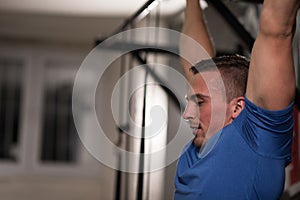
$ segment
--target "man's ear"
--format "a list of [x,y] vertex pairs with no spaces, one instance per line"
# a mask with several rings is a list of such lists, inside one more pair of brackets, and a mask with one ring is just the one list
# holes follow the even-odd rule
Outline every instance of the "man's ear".
[[241,112],[245,107],[245,101],[244,97],[236,97],[238,98],[234,98],[231,102],[232,110],[232,119],[235,119]]

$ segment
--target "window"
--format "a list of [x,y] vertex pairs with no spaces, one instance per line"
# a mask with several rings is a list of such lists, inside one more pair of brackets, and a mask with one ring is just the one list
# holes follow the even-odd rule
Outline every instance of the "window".
[[24,63],[20,60],[15,58],[6,57],[2,56],[0,59],[0,159],[5,160],[9,160],[16,161],[18,156],[16,155],[19,141],[20,104],[22,92],[21,87],[23,79],[23,67]]
[[69,63],[50,61],[45,62],[45,72],[43,98],[43,117],[41,150],[41,160],[47,162],[74,162],[76,159],[77,146],[76,141],[76,131],[72,114],[72,94],[73,84],[77,69]]

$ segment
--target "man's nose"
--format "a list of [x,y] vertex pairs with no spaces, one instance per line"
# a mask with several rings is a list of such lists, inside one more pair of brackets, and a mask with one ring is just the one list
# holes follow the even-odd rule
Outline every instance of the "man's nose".
[[190,120],[196,118],[199,113],[198,108],[195,104],[194,106],[193,103],[188,103],[185,108],[185,110],[183,114],[183,118],[186,120]]

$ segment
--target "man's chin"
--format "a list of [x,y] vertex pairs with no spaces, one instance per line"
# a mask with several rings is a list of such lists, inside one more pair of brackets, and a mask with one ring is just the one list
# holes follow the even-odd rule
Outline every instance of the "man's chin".
[[196,136],[193,141],[195,147],[197,148],[201,148],[202,144],[203,145],[205,138],[200,137],[202,138]]

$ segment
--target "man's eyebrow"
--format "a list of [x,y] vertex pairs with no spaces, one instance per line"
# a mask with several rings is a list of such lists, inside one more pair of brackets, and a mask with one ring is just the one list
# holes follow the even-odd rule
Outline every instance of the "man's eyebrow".
[[197,94],[192,94],[190,97],[186,96],[186,99],[194,100],[199,99],[205,99],[210,97],[208,96],[203,94],[195,93]]

